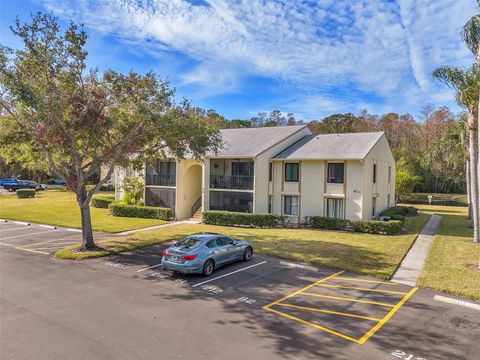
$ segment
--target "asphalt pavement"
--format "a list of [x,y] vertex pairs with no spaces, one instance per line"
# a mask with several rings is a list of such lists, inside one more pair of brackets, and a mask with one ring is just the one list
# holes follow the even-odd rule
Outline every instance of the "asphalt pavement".
[[50,254],[74,231],[33,227],[20,224],[0,225],[0,358],[5,359],[230,359],[460,359],[477,359],[480,352],[480,312],[475,309],[434,300],[435,292],[323,267],[304,266],[274,258],[257,255],[249,262],[240,262],[219,269],[210,277],[177,274],[161,270],[159,265],[164,244],[110,257],[81,261],[63,261],[52,258]]

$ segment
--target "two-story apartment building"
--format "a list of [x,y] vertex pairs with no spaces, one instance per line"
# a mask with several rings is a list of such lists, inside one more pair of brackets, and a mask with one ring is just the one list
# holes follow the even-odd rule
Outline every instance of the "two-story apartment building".
[[216,154],[210,153],[200,161],[192,159],[175,159],[160,160],[146,165],[144,173],[145,185],[144,201],[146,205],[174,208],[176,219],[186,219],[203,210],[219,210],[260,213],[273,213],[287,216],[291,222],[300,222],[307,216],[317,215],[355,220],[376,217],[380,211],[393,205],[394,191],[395,162],[384,133],[364,133],[313,135],[306,125],[277,127],[231,129],[221,130],[224,146]]

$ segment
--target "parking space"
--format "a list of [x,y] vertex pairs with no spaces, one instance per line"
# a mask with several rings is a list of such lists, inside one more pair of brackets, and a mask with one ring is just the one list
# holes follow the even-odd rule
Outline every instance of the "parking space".
[[[77,229],[61,228],[48,225],[32,224],[24,222],[2,220],[0,223],[0,246],[3,247],[13,248],[17,250],[36,254],[49,256],[59,249],[68,246],[79,244],[81,243],[81,231]],[[105,236],[104,234],[95,234],[97,238]]]
[[339,271],[279,299],[274,301],[263,308],[276,314],[359,344],[363,344],[381,328],[404,304],[418,288],[410,288],[396,283],[365,279],[349,276],[342,276],[343,271]]

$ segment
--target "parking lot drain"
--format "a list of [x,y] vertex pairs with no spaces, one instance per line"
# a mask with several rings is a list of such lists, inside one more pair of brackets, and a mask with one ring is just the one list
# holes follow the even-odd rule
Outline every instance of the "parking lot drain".
[[304,295],[331,299],[340,300],[351,302],[356,302],[369,304],[382,306],[389,307],[393,307],[394,305],[386,303],[372,301],[356,299],[341,297],[332,296],[319,294],[315,294],[306,292],[303,292],[299,295]]
[[384,293],[397,294],[408,294],[405,292],[394,291],[388,290],[382,290],[366,288],[349,286],[336,285],[324,284],[320,284],[317,286],[329,287],[333,288],[350,289],[355,290],[368,291]]

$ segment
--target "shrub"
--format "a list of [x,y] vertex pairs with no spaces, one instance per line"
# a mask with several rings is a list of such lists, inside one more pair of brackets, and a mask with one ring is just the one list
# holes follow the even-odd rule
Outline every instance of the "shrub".
[[319,216],[312,216],[308,218],[308,220],[310,225],[314,228],[333,230],[344,230],[346,231],[351,230],[350,225],[350,221],[345,219],[340,219],[323,217]]
[[246,213],[235,212],[221,211],[209,210],[202,213],[202,218],[203,222],[207,224],[232,226],[233,225],[239,225],[261,227],[275,227],[280,219],[280,217],[276,215],[270,214],[264,214],[256,213],[258,214]]
[[31,198],[35,197],[36,193],[36,190],[34,189],[18,189],[16,192],[17,197],[20,198]]
[[144,189],[144,184],[142,179],[136,176],[126,176],[123,180],[120,187],[124,191],[124,195],[123,199],[127,204],[132,205],[140,205],[143,197]]
[[403,221],[399,220],[381,221],[367,220],[363,221],[362,219],[358,221],[352,221],[350,224],[354,232],[368,233],[375,234],[386,234],[391,235],[399,233],[403,225]]
[[110,204],[114,202],[115,200],[115,196],[113,195],[97,194],[92,197],[91,205],[96,208],[108,208]]
[[100,191],[104,191],[111,192],[115,191],[115,186],[111,184],[106,184],[108,185],[102,185],[99,189]]
[[391,218],[391,219],[404,221],[405,217],[416,216],[418,212],[418,210],[414,207],[408,206],[395,206],[381,212],[379,216],[387,216]]
[[169,208],[166,208],[147,206],[125,205],[123,204],[112,203],[108,206],[111,215],[119,217],[128,217],[147,218],[165,220],[169,220],[173,219],[174,215],[173,210]]

